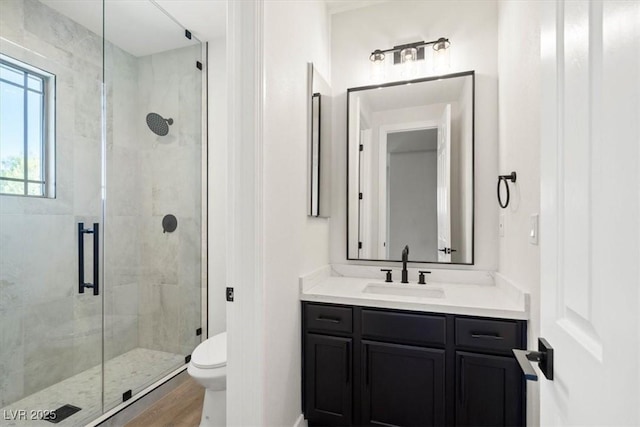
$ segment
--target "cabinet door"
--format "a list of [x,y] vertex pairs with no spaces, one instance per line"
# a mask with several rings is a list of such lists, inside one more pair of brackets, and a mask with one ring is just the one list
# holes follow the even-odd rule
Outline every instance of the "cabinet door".
[[522,376],[515,358],[511,357],[494,356],[463,352],[456,352],[456,426],[517,426],[524,425],[523,397],[524,393]]
[[310,425],[335,426],[347,426],[352,424],[352,388],[352,338],[346,338],[320,335],[307,333],[305,339],[304,370],[305,398],[305,414]]
[[424,426],[445,425],[445,351],[441,350],[394,344],[363,341],[362,368],[362,420],[364,425],[407,426]]

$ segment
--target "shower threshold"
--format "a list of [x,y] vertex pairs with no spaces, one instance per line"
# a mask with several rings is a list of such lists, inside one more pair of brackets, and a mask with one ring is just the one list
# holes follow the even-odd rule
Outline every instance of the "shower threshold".
[[[82,426],[102,415],[102,365],[98,365],[55,384],[0,409],[0,426],[32,426],[37,425],[54,427],[50,421],[33,419],[46,415],[67,404],[81,408],[81,410],[56,424],[58,426]],[[145,348],[137,348],[109,360],[105,363],[104,382],[104,401],[105,411],[121,403],[123,394],[128,390],[137,392],[165,375],[172,370],[184,364],[184,356]]]

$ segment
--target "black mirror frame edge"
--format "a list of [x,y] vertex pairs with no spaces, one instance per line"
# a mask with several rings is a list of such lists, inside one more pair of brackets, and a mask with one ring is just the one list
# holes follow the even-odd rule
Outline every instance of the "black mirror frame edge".
[[471,197],[472,203],[472,218],[471,231],[472,235],[471,256],[471,262],[467,263],[461,263],[430,261],[410,260],[407,262],[425,264],[458,265],[474,265],[475,261],[475,96],[475,70],[468,71],[401,81],[397,81],[375,85],[371,85],[349,88],[347,88],[346,99],[346,151],[347,151],[346,164],[347,169],[346,178],[346,261],[362,261],[373,262],[396,263],[401,262],[401,260],[394,260],[351,258],[349,254],[349,97],[350,93],[359,91],[418,83],[461,77],[471,76],[472,80],[472,162],[471,166],[472,172],[472,193]]
[[[313,158],[313,103],[314,99],[318,98],[318,108],[319,116],[322,117],[321,107],[322,99],[329,103],[325,105],[331,105],[331,86],[327,84],[324,78],[315,67],[314,62],[307,62],[307,124],[308,122],[307,148],[308,152],[307,157],[308,168],[307,175],[307,189],[309,193],[307,203],[307,218],[314,218],[327,219],[331,217],[329,210],[323,203],[321,208],[321,204],[323,197],[327,197],[324,201],[328,202],[330,197],[330,185],[325,188],[322,185],[322,166],[326,167],[322,161],[322,152],[321,148],[323,135],[321,131],[323,122],[320,119],[318,125],[318,163],[316,179],[314,183]],[[315,205],[313,199],[313,188],[314,184],[317,188],[317,199]],[[316,89],[316,77],[318,78],[320,87]],[[331,130],[331,119],[329,119],[328,129]],[[325,142],[330,145],[331,140]],[[330,117],[330,114],[325,117]]]

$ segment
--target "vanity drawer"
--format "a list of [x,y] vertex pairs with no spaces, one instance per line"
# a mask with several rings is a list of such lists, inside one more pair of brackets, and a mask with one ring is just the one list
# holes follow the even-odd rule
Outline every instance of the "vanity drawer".
[[362,338],[385,341],[400,342],[411,344],[426,345],[444,345],[446,336],[446,321],[444,316],[428,315],[415,313],[381,311],[377,310],[362,309]]
[[305,304],[305,326],[306,330],[349,333],[353,332],[353,307],[333,306],[318,304]]
[[511,349],[516,348],[520,348],[522,339],[520,325],[514,321],[506,321],[487,319],[478,319],[456,318],[455,327],[456,346],[485,350],[498,351],[511,353]]

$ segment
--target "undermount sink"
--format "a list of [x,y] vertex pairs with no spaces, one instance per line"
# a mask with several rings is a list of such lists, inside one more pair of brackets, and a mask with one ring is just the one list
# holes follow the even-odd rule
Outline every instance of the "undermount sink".
[[402,284],[388,285],[377,283],[370,283],[363,289],[363,293],[384,295],[405,296],[427,298],[444,298],[445,294],[442,288],[432,287],[429,285],[414,285]]

